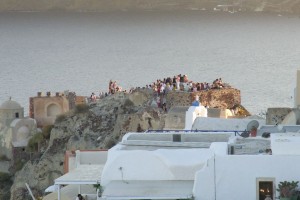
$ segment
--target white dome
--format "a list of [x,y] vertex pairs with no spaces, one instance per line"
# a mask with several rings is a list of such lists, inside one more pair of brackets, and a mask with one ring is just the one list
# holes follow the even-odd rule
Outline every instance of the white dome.
[[22,109],[21,105],[15,101],[14,101],[10,99],[11,100],[5,101],[5,102],[1,104],[0,109],[9,110],[18,109]]

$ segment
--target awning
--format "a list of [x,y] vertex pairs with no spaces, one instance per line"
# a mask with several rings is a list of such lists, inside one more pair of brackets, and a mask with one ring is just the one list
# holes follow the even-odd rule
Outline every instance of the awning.
[[59,185],[78,184],[96,184],[100,183],[101,175],[104,165],[80,165],[80,166],[60,177],[56,179],[55,180],[55,185]]
[[120,199],[118,200],[135,199],[188,199],[193,197],[192,193],[194,181],[113,181],[105,186],[102,196],[104,199],[106,198],[110,200],[115,200]]
[[49,187],[45,189],[45,192],[54,192],[58,190],[59,188],[59,186],[57,185],[53,185],[49,186]]
[[[60,199],[63,200],[75,200],[78,193],[78,185],[68,185],[66,186],[61,188],[61,194]],[[95,188],[91,185],[82,185],[80,186],[81,190],[81,194],[94,194],[95,198],[96,196],[96,192]],[[58,191],[51,193],[43,197],[43,200],[58,200]]]

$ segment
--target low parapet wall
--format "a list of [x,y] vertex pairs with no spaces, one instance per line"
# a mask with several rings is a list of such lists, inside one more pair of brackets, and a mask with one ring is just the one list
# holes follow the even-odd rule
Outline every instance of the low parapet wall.
[[172,107],[169,111],[167,117],[166,115],[165,124],[165,128],[163,129],[172,130],[176,130],[183,129],[185,128],[186,112],[188,111],[189,107],[187,106],[180,106],[176,107]]

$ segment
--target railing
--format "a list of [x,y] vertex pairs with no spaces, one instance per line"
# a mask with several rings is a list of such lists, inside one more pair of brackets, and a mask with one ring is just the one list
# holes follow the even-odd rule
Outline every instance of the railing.
[[241,136],[241,133],[249,133],[249,131],[231,130],[148,130],[144,132],[147,133],[163,133],[174,132],[179,133],[177,132],[191,133],[195,133],[193,132],[200,133],[210,133],[214,134],[219,133],[225,133],[223,132],[228,133],[226,132],[230,133],[234,133],[236,137],[237,135],[240,136]]

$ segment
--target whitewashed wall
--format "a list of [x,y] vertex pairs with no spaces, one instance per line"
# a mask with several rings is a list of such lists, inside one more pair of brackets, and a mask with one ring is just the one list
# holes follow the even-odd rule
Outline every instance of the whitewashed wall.
[[196,173],[195,178],[194,186],[193,190],[193,194],[196,200],[214,200],[215,198],[215,194],[214,175],[214,158],[213,156],[207,161],[207,165],[202,169]]
[[226,199],[235,200],[256,200],[256,178],[275,178],[275,186],[281,181],[300,181],[300,175],[299,171],[300,167],[300,156],[294,156],[282,155],[278,156],[270,155],[230,155],[228,156],[215,156],[215,169],[213,165],[209,165],[204,174],[197,173],[197,183],[194,184],[198,187],[194,189],[196,198],[200,200],[209,200],[202,195],[207,191],[208,195],[212,196],[212,184],[211,180],[215,180],[212,171],[215,171],[216,189],[216,200],[222,200]]
[[114,180],[158,180],[194,180],[196,172],[200,170],[205,165],[208,158],[212,156],[210,149],[161,149],[153,151],[141,150],[124,150],[118,151],[116,147],[113,152],[109,151],[107,162],[102,173],[101,184],[104,186]]
[[207,109],[203,106],[190,106],[188,110],[187,112],[186,110],[185,124],[185,128],[183,129],[187,130],[191,130],[194,122],[197,117],[207,117]]

